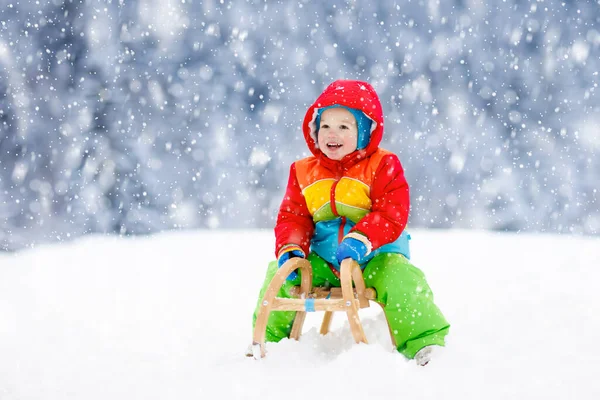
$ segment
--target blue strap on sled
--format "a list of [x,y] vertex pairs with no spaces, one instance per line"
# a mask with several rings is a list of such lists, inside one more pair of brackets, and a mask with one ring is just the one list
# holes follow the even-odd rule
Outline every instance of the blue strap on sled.
[[306,299],[305,302],[305,311],[308,312],[315,312],[314,303],[315,305],[315,299]]

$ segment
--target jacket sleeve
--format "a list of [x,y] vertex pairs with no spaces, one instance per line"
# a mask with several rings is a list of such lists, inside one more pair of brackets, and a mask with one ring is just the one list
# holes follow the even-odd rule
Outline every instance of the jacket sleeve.
[[294,249],[299,247],[308,256],[310,246],[310,242],[314,232],[314,224],[312,216],[309,211],[297,179],[295,166],[295,162],[291,167],[286,191],[279,210],[275,229],[276,243],[275,254],[278,258],[280,253],[288,249]]
[[373,250],[396,240],[407,225],[410,204],[409,187],[404,175],[403,167],[396,155],[391,154],[384,157],[377,168],[371,189],[372,211],[360,220],[352,230],[364,234],[371,243]]

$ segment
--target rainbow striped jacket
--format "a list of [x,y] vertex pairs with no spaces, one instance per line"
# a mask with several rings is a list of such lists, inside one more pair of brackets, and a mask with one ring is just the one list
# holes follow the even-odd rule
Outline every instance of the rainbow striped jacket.
[[[410,206],[409,189],[401,163],[396,155],[379,147],[383,131],[383,116],[380,102],[374,90],[367,82],[341,80],[331,83],[307,111],[303,124],[303,131],[307,144],[313,155],[291,164],[288,184],[279,211],[275,228],[277,257],[284,252],[299,249],[305,254],[313,251],[330,263],[335,273],[340,267],[335,255],[338,245],[345,236],[359,233],[371,251],[363,262],[363,266],[373,257],[382,252],[400,253],[410,258],[409,235],[405,232]],[[370,140],[366,148],[354,152],[337,161],[327,158],[318,148],[315,132],[316,128],[314,121],[318,108],[336,104],[360,109],[373,121]]]

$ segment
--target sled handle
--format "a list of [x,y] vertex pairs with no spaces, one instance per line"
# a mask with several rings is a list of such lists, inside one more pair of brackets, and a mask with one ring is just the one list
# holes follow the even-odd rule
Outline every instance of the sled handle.
[[[265,292],[258,311],[253,334],[253,345],[260,345],[260,357],[265,357],[266,354],[265,347],[266,327],[270,313],[274,304],[277,294],[291,272],[301,269],[301,295],[307,298],[312,286],[312,267],[309,261],[303,258],[298,257],[294,257],[286,261],[276,273]],[[307,312],[298,312],[295,318],[304,318]]]
[[[362,272],[358,263],[350,258],[342,260],[340,271],[340,278],[343,298],[345,302],[347,315],[352,334],[356,343],[362,342],[367,344],[367,340],[358,313],[359,307],[368,307],[369,301],[365,295],[366,289]],[[354,299],[353,280],[356,287],[357,301]]]

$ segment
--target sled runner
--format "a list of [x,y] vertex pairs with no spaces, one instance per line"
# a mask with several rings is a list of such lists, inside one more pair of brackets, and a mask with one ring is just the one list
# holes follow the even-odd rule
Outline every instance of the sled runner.
[[[367,340],[358,313],[358,309],[369,307],[369,300],[375,301],[377,292],[372,288],[366,288],[360,267],[356,261],[349,259],[344,260],[341,265],[340,274],[341,288],[312,287],[312,268],[310,262],[304,258],[295,257],[285,262],[275,275],[267,289],[261,302],[261,306],[258,312],[253,334],[252,355],[256,360],[266,356],[265,344],[266,328],[269,316],[272,311],[297,311],[296,316],[289,337],[296,340],[300,337],[307,312],[320,311],[325,311],[320,333],[324,335],[328,334],[333,312],[338,311],[346,311],[352,335],[356,343],[362,342],[366,344]],[[292,294],[295,298],[280,298],[276,296],[289,274],[297,269],[301,269],[301,286],[293,287]],[[394,337],[390,334],[392,341],[395,347]]]

